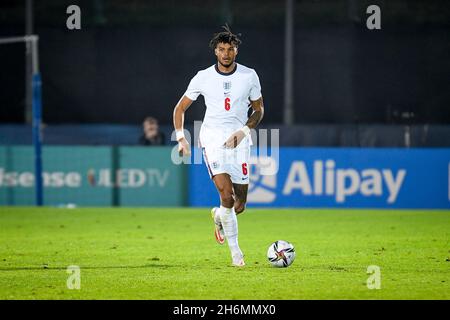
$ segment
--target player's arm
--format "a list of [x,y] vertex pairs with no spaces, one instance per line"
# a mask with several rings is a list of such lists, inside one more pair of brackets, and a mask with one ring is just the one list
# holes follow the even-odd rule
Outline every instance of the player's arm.
[[252,129],[256,128],[262,119],[264,114],[264,110],[263,101],[262,97],[261,97],[255,101],[251,101],[251,106],[253,110],[253,112],[249,118],[246,124],[248,128]]
[[176,133],[176,138],[178,142],[178,152],[182,155],[190,155],[190,147],[188,142],[184,136],[184,115],[185,111],[189,108],[193,101],[184,95],[179,101],[175,107],[173,113],[173,120],[174,126]]
[[245,137],[250,134],[250,129],[254,129],[259,124],[263,117],[264,113],[264,109],[262,97],[254,101],[250,101],[250,104],[253,110],[253,112],[247,121],[245,126],[232,134],[227,140],[224,145],[227,148],[236,148]]

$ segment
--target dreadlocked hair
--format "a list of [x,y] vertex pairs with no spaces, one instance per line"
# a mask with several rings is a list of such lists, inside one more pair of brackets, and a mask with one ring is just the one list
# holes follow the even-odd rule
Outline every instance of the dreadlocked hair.
[[210,48],[214,50],[220,42],[221,43],[227,43],[236,47],[237,47],[243,42],[238,38],[242,35],[240,33],[236,35],[237,34],[233,34],[227,23],[226,25],[221,27],[226,30],[224,31],[216,33],[215,33],[209,44]]

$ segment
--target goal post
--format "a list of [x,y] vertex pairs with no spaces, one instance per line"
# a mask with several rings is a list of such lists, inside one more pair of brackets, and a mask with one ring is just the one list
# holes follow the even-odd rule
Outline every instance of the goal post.
[[33,118],[32,123],[32,131],[34,151],[34,163],[35,195],[35,203],[38,207],[43,205],[43,193],[42,162],[42,82],[39,67],[38,42],[40,38],[36,35],[27,35],[29,36],[11,37],[0,38],[0,45],[5,44],[25,42],[27,49],[31,48],[32,64],[32,114]]

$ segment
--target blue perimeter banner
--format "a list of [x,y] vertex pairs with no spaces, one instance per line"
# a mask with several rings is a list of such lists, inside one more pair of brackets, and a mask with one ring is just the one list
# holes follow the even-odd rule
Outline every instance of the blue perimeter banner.
[[[260,165],[250,164],[250,181],[248,199],[248,205],[255,207],[331,207],[354,208],[425,208],[450,209],[450,149],[343,148],[280,148],[279,159],[267,159],[280,170],[274,175],[262,175]],[[207,169],[204,164],[189,165],[189,206],[218,206],[220,197],[208,175]],[[252,162],[256,163],[258,157],[252,156]]]

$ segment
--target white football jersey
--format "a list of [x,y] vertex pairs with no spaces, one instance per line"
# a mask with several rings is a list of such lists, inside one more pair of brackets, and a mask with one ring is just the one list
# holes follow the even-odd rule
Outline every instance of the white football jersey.
[[[196,100],[199,95],[203,95],[205,100],[206,107],[206,111],[200,133],[200,144],[219,145],[223,144],[233,132],[243,127],[246,123],[248,119],[247,113],[250,107],[250,101],[258,100],[261,96],[261,88],[258,76],[254,70],[243,65],[236,63],[236,67],[231,73],[224,73],[220,72],[216,64],[206,69],[199,71],[190,82],[186,92],[185,96],[192,100]],[[251,144],[250,138],[246,138],[243,145]]]

